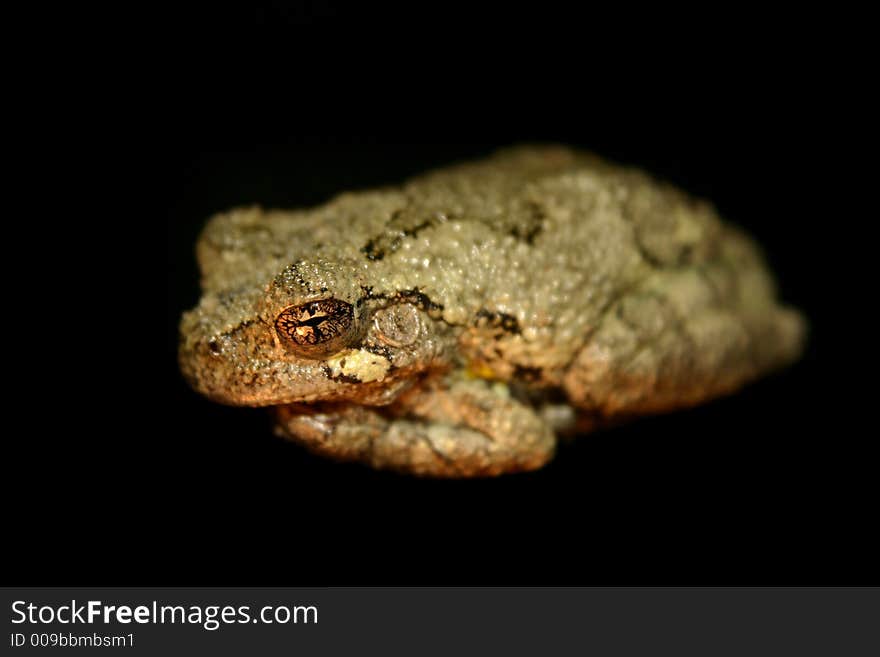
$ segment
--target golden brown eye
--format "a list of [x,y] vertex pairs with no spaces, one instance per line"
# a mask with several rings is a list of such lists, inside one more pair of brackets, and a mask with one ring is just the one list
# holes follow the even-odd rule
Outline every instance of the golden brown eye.
[[351,304],[331,298],[289,307],[283,310],[275,320],[276,329],[280,337],[289,340],[292,345],[307,352],[318,346],[322,351],[329,347],[341,346],[354,324],[354,312]]

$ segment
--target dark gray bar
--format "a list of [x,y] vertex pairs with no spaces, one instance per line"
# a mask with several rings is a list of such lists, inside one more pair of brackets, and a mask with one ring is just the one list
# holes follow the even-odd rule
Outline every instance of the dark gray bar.
[[[682,655],[879,655],[878,616],[880,609],[880,589],[736,588],[643,589],[631,588],[501,589],[417,588],[375,589],[216,588],[208,589],[134,588],[2,589],[6,630],[4,654],[32,653],[75,645],[78,653],[106,651],[146,654],[354,655],[363,653],[384,655],[459,654],[500,655],[517,654]],[[164,623],[159,622],[161,608],[183,607],[188,621],[181,624],[180,610],[166,610]],[[51,622],[57,612],[66,620],[78,608],[78,623]],[[224,605],[235,609],[225,615],[230,622],[221,622]],[[94,622],[86,622],[93,600]],[[31,623],[42,613],[45,623]]]

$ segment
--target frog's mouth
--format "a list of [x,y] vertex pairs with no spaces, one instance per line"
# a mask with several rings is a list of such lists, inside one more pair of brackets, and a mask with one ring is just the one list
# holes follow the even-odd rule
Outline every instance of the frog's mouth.
[[252,363],[242,367],[207,367],[197,359],[188,359],[181,357],[181,366],[184,376],[193,389],[212,400],[227,405],[256,407],[303,403],[354,400],[358,403],[379,403],[388,398],[389,390],[395,387],[392,381],[378,381],[364,382],[344,374],[334,374],[334,370],[322,362],[302,362]]
[[180,367],[185,379],[194,390],[214,401],[228,405],[258,407],[300,403],[335,402],[349,402],[362,405],[387,405],[408,385],[411,372],[396,369],[385,356],[362,349],[346,349],[326,360],[313,360],[284,355],[284,359],[256,358],[246,351],[247,342],[215,340],[195,342],[182,341],[179,353]]

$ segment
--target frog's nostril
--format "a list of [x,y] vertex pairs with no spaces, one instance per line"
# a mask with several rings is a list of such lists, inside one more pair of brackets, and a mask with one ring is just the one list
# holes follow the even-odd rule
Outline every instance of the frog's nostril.
[[211,353],[216,355],[220,353],[220,348],[216,341],[217,340],[212,339],[208,342],[208,346],[211,352]]

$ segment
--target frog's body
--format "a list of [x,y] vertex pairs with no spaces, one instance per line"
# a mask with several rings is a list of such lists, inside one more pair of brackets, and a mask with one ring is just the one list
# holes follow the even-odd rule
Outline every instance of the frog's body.
[[439,476],[485,475],[540,467],[553,455],[556,432],[590,427],[610,419],[686,406],[729,392],[757,376],[794,360],[802,349],[805,325],[797,311],[777,305],[773,282],[755,245],[737,229],[721,221],[710,206],[633,170],[609,165],[591,156],[556,146],[505,150],[489,159],[429,173],[399,188],[344,194],[323,206],[305,211],[236,210],[213,218],[197,244],[204,294],[198,306],[182,318],[180,359],[184,373],[195,389],[222,403],[278,407],[279,431],[321,453],[414,473]]

